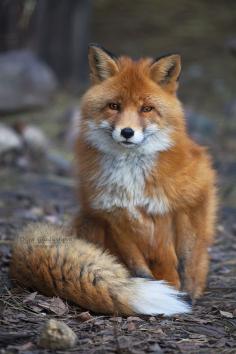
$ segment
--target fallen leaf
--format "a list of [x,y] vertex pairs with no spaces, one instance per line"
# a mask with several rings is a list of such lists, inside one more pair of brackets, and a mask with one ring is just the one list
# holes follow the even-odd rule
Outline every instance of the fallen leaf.
[[37,294],[37,292],[34,292],[30,294],[23,299],[23,303],[33,302],[34,301]]
[[35,305],[30,305],[30,309],[34,312],[39,313],[43,311],[44,310],[40,307]]
[[144,321],[139,317],[130,316],[127,318],[127,322],[139,322]]
[[139,328],[140,331],[148,332],[158,334],[160,336],[165,336],[166,338],[166,333],[164,332],[163,331],[161,328],[153,328],[155,329],[149,328]]
[[103,326],[105,321],[102,319],[98,319],[94,321],[94,325],[99,326]]
[[153,316],[152,315],[149,319],[150,322],[155,322],[156,320],[157,319]]
[[68,308],[66,304],[58,297],[55,297],[51,299],[51,304],[49,309],[53,312],[59,316],[61,316],[65,314],[68,310]]
[[80,313],[77,317],[79,318],[77,319],[79,319],[83,322],[85,322],[93,318],[93,316],[87,311],[85,312]]
[[197,326],[189,326],[188,331],[191,332],[192,332],[205,335],[207,337],[222,338],[220,337],[225,336],[225,332],[224,328],[220,327],[218,327],[210,325],[201,326],[195,325]]
[[229,318],[233,318],[234,317],[232,313],[225,311],[220,311],[220,314],[224,317]]
[[52,298],[48,298],[50,299],[41,301],[43,300],[38,301],[37,305],[44,309],[45,309],[54,313],[59,316],[61,316],[65,314],[68,310],[68,308],[62,300],[58,297],[54,297]]
[[21,345],[15,346],[13,348],[18,350],[19,351],[27,351],[31,349],[34,345],[32,342],[28,342]]
[[136,328],[136,326],[134,322],[128,322],[127,327],[128,331],[134,331]]
[[120,317],[114,317],[110,318],[110,320],[111,322],[122,323],[122,318]]

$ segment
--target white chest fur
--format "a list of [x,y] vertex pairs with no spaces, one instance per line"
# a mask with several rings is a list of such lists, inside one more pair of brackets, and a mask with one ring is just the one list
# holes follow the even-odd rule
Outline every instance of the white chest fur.
[[98,187],[100,191],[99,195],[92,201],[92,208],[97,209],[111,211],[117,208],[125,208],[135,217],[139,217],[138,208],[140,207],[146,210],[147,213],[154,214],[158,214],[162,215],[169,211],[169,205],[167,197],[160,190],[157,185],[156,191],[154,196],[150,197],[145,194],[145,183],[146,177],[152,172],[156,158],[154,155],[145,155],[127,154],[116,156],[105,154],[101,160],[100,171],[98,175],[94,176],[93,181],[95,188]]

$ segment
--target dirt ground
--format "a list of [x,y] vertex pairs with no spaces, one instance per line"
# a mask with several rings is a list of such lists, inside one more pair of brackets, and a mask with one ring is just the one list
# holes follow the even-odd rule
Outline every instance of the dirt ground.
[[61,301],[56,298],[50,299],[36,293],[30,293],[25,290],[13,287],[10,282],[8,275],[11,243],[20,229],[30,221],[46,220],[55,223],[68,221],[76,209],[76,203],[74,197],[72,179],[65,177],[59,177],[55,175],[41,175],[30,172],[21,172],[14,168],[8,168],[1,171],[0,176],[1,189],[0,194],[0,354],[13,353],[47,353],[51,351],[38,348],[37,341],[42,325],[50,318],[55,318],[63,321],[71,327],[78,336],[78,344],[72,349],[63,353],[213,353],[236,353],[236,245],[234,241],[236,234],[235,210],[231,208],[223,208],[220,212],[220,220],[217,230],[215,245],[210,251],[211,255],[211,268],[207,290],[203,298],[196,303],[191,314],[167,318],[161,316],[131,317],[126,318],[95,315],[73,305]]
[[[61,320],[70,326],[78,336],[78,344],[72,349],[57,353],[158,353],[204,353],[209,354],[236,353],[236,188],[235,184],[236,168],[235,158],[236,144],[235,136],[236,128],[236,86],[235,75],[236,65],[235,54],[229,44],[235,37],[235,26],[236,2],[218,0],[213,3],[208,0],[191,2],[184,0],[172,2],[157,0],[131,2],[126,0],[114,2],[106,0],[97,0],[95,6],[91,32],[92,40],[101,44],[115,53],[128,53],[137,57],[141,55],[156,56],[171,51],[181,52],[183,59],[183,73],[180,83],[180,96],[184,103],[188,119],[188,125],[195,138],[209,147],[219,174],[220,210],[216,236],[214,245],[210,251],[211,263],[208,285],[204,295],[195,305],[191,314],[167,318],[159,316],[133,317],[124,318],[95,315],[57,298],[50,299],[37,293],[30,293],[24,289],[16,288],[11,284],[8,276],[12,242],[24,225],[33,221],[45,221],[60,223],[70,220],[77,207],[74,195],[72,178],[66,175],[62,177],[52,171],[44,175],[14,167],[0,167],[0,354],[22,353],[26,354],[51,353],[38,347],[38,338],[43,324],[50,318]],[[33,112],[22,112],[0,118],[8,124],[21,118],[44,129],[57,151],[70,160],[72,154],[64,151],[62,140],[69,120],[61,114],[79,102],[77,97],[70,98],[69,104],[64,93],[59,95],[51,106],[44,110]],[[160,9],[156,12],[157,2]]]

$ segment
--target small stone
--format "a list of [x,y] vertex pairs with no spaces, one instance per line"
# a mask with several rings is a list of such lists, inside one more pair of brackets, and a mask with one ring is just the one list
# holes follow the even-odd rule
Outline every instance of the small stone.
[[163,353],[163,351],[159,345],[160,344],[156,343],[154,344],[149,347],[149,351],[152,353],[161,354]]
[[43,327],[38,341],[38,345],[43,348],[48,349],[55,350],[66,349],[74,347],[77,341],[77,336],[72,330],[69,326],[64,323],[63,322],[52,319],[51,319],[45,323]]
[[0,124],[0,155],[1,155],[8,152],[15,151],[21,151],[22,149],[22,142],[20,138],[14,131],[14,130],[7,126],[3,124]]
[[128,322],[127,327],[128,331],[132,331],[136,330],[136,326],[134,322]]
[[149,319],[150,322],[155,322],[156,320],[157,319],[153,316],[152,315]]

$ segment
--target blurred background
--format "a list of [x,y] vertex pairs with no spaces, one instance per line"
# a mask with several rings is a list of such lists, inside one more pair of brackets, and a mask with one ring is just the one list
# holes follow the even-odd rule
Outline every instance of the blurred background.
[[[79,336],[78,351],[98,353],[113,352],[140,353],[144,351],[163,353],[235,353],[235,319],[236,237],[236,10],[236,0],[116,0],[0,0],[0,341],[1,353],[39,353],[34,344],[44,320],[56,317],[71,325]],[[88,86],[87,48],[89,42],[96,42],[118,55],[125,54],[133,57],[148,56],[156,57],[168,53],[180,53],[182,57],[182,74],[180,80],[179,96],[184,105],[189,133],[194,139],[207,147],[213,156],[213,163],[217,170],[220,199],[220,209],[215,244],[211,251],[211,268],[208,291],[202,301],[195,306],[194,313],[183,319],[160,319],[156,321],[154,317],[141,322],[142,331],[138,330],[139,324],[133,316],[134,323],[117,318],[117,324],[99,316],[97,323],[88,312],[82,312],[80,317],[76,309],[70,306],[70,312],[58,317],[64,307],[35,292],[30,294],[13,288],[9,280],[9,269],[12,243],[22,228],[30,222],[39,221],[59,224],[70,222],[78,206],[73,175],[73,146],[76,135],[81,96]]]
[[[214,163],[219,173],[219,183],[221,199],[226,211],[231,212],[236,206],[236,164],[235,160],[236,144],[236,0],[200,0],[196,1],[178,0],[114,1],[106,0],[0,0],[0,191],[1,195],[0,216],[6,213],[6,202],[11,209],[17,197],[28,211],[24,218],[37,218],[42,212],[36,199],[46,194],[49,199],[54,190],[52,199],[60,194],[63,186],[70,187],[74,185],[71,170],[72,152],[81,95],[88,85],[87,48],[89,42],[97,42],[116,54],[126,54],[134,57],[147,56],[156,57],[165,53],[180,53],[182,57],[183,67],[180,83],[179,96],[184,105],[189,130],[194,139],[209,147],[214,159]],[[35,190],[39,193],[34,202],[26,201]],[[54,208],[59,208],[59,200],[54,203]],[[53,218],[51,210],[46,210],[49,217]],[[61,214],[68,208],[60,209]]]

